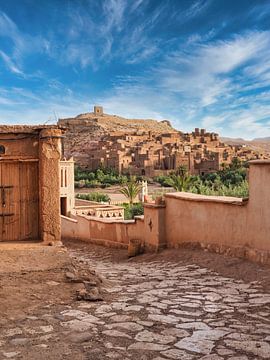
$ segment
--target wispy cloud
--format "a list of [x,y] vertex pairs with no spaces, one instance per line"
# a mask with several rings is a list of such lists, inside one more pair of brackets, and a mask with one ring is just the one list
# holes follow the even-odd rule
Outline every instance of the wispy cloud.
[[[124,110],[130,115],[137,115],[143,108],[145,113],[149,114],[156,118],[172,118],[176,126],[185,130],[196,124],[200,124],[213,130],[227,133],[238,132],[241,127],[242,134],[249,138],[253,135],[259,136],[264,132],[270,133],[270,129],[265,127],[265,119],[270,116],[269,107],[264,104],[270,100],[270,93],[265,92],[258,97],[247,92],[248,87],[251,82],[255,92],[268,78],[270,55],[270,42],[269,31],[261,32],[255,31],[236,35],[226,40],[192,44],[167,54],[156,67],[146,73],[141,77],[134,79],[127,78],[127,81],[121,81],[111,94],[104,98],[105,103],[112,109],[120,109],[124,116]],[[208,115],[204,116],[207,110]]]
[[41,37],[37,37],[25,34],[19,30],[17,26],[4,12],[0,11],[0,39],[3,38],[9,39],[10,43],[9,47],[8,52],[0,48],[0,55],[6,66],[11,72],[17,75],[25,75],[23,68],[23,61],[26,56],[31,55],[35,53],[42,52],[45,46],[45,41]]
[[207,106],[216,102],[218,98],[230,95],[233,86],[234,78],[233,73],[235,70],[251,64],[252,61],[260,62],[261,51],[267,51],[270,43],[268,32],[254,32],[243,35],[238,35],[229,40],[217,41],[212,43],[202,44],[197,44],[167,56],[165,63],[160,65],[158,72],[164,90],[181,93],[187,97],[197,98],[202,106]]
[[21,75],[23,75],[23,73],[14,63],[9,56],[2,51],[0,49],[0,56],[6,65],[9,70],[13,73]]
[[210,2],[210,0],[200,0],[193,2],[188,9],[184,12],[184,16],[189,19],[194,17],[196,16],[205,10],[209,6]]

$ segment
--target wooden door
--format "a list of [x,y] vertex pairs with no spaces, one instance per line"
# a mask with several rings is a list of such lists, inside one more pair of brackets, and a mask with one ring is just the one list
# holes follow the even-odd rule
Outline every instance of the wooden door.
[[0,241],[8,241],[29,240],[38,239],[39,220],[38,217],[39,212],[38,205],[38,162],[0,162]]

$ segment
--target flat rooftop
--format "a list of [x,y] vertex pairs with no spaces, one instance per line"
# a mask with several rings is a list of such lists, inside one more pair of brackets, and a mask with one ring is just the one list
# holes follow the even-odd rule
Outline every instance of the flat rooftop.
[[23,133],[27,134],[38,133],[42,130],[45,129],[59,129],[63,130],[65,129],[57,125],[0,125],[0,133],[3,134],[19,134]]

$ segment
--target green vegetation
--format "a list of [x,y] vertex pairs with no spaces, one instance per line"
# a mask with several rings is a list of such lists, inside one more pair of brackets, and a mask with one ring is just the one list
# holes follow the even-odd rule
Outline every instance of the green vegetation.
[[110,198],[107,194],[96,192],[92,192],[94,193],[82,194],[78,194],[77,193],[76,198],[84,200],[92,201],[97,202],[110,202]]
[[132,205],[130,204],[125,203],[121,205],[124,207],[124,218],[125,220],[129,220],[134,219],[135,216],[143,215],[144,214],[144,210],[143,205],[142,203],[137,203]]
[[112,185],[122,185],[128,181],[128,177],[125,175],[120,175],[116,173],[113,169],[98,169],[94,172],[80,169],[79,167],[75,167],[75,188],[82,188],[84,187],[89,188],[98,188],[96,187],[104,188],[108,187]]
[[175,173],[171,174],[169,181],[169,182],[174,189],[178,191],[188,191],[190,187],[192,180],[192,178],[188,173],[185,167],[184,166],[180,166]]
[[142,186],[135,176],[131,176],[129,181],[126,182],[125,186],[123,186],[120,190],[120,191],[129,201],[130,205],[133,205],[135,199],[138,195],[142,187]]
[[238,159],[234,159],[232,163],[227,166],[223,166],[223,169],[217,172],[198,176],[190,176],[185,168],[181,167],[174,173],[170,174],[170,176],[161,176],[155,179],[158,182],[164,187],[169,186],[173,187],[176,191],[185,191],[199,194],[208,195],[230,196],[239,197],[248,197],[247,167],[247,163],[243,163]]

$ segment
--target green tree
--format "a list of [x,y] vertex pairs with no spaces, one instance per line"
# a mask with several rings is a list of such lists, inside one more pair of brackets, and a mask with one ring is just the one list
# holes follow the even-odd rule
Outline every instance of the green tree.
[[131,176],[129,181],[120,189],[120,191],[129,201],[130,205],[133,205],[135,199],[139,193],[142,187],[142,186],[137,180],[135,176]]
[[187,170],[186,167],[182,166],[180,166],[175,173],[171,174],[170,179],[170,184],[175,190],[180,191],[186,191],[189,189],[192,179]]

